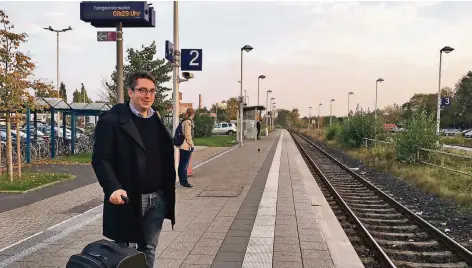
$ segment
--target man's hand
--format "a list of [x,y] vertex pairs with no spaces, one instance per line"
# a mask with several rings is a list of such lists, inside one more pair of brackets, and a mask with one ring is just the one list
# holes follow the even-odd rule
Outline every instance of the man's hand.
[[110,202],[116,205],[121,205],[125,203],[125,202],[121,197],[122,195],[126,197],[127,197],[127,192],[121,189],[120,189],[113,192],[109,199]]

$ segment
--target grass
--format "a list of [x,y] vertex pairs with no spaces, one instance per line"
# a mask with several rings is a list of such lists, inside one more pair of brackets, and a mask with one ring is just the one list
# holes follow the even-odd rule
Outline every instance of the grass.
[[[439,168],[418,163],[409,165],[399,163],[395,158],[395,149],[390,145],[379,145],[375,148],[362,148],[347,150],[335,141],[322,140],[324,137],[315,131],[300,130],[300,131],[326,143],[328,147],[341,149],[348,155],[375,169],[388,172],[398,178],[423,189],[426,191],[437,195],[469,208],[472,208],[472,177],[460,174]],[[431,154],[427,161],[439,165],[442,159],[444,166],[454,169],[472,173],[472,160],[461,158],[454,156],[443,156],[442,158],[436,154]],[[458,154],[470,156],[470,152],[457,152],[457,150],[444,150]]]
[[468,147],[472,147],[472,139],[463,137],[464,136],[448,136],[446,137],[442,137],[443,144],[460,146]]
[[81,154],[76,154],[69,156],[63,156],[53,159],[41,160],[34,163],[37,164],[60,164],[64,165],[71,164],[81,164],[86,165],[84,164],[89,164],[91,161],[92,154],[90,153],[79,153]]
[[228,147],[232,146],[236,144],[236,141],[234,136],[210,136],[208,137],[194,138],[194,144],[197,146],[220,147]]
[[0,176],[0,191],[7,192],[23,192],[49,184],[66,180],[72,179],[76,176],[69,174],[63,174],[41,173],[23,173],[21,178],[18,178],[16,173],[14,176],[13,182],[11,182],[6,173]]

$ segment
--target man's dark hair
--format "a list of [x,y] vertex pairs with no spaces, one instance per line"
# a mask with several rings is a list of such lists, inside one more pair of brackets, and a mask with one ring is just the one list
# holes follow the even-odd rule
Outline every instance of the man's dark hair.
[[129,76],[128,83],[127,82],[128,88],[129,88],[134,91],[136,86],[138,78],[139,79],[146,79],[151,80],[155,85],[156,83],[156,81],[152,75],[148,72],[137,72],[133,73]]

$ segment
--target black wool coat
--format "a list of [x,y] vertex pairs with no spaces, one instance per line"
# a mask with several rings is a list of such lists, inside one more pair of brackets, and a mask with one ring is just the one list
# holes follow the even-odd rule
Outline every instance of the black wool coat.
[[[137,128],[131,118],[129,103],[114,105],[111,110],[103,114],[98,121],[95,131],[95,140],[92,157],[92,166],[99,182],[104,192],[103,223],[103,236],[116,241],[137,243],[145,241],[142,225],[142,206],[141,195],[137,182],[145,176],[146,158],[145,149]],[[166,219],[170,219],[173,227],[175,223],[175,183],[176,175],[174,163],[174,148],[172,138],[158,115],[154,117],[159,123],[159,132],[157,137],[161,154],[159,164],[161,172],[160,177],[163,181],[163,187],[166,204]],[[114,205],[109,200],[111,194],[117,189],[122,189],[126,191],[130,202],[122,205]]]

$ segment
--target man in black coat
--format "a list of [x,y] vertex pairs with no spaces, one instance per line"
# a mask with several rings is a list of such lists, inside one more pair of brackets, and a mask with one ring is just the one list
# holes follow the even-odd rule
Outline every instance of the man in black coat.
[[145,253],[148,267],[153,267],[158,240],[164,219],[170,219],[173,227],[175,220],[175,182],[176,176],[174,160],[174,148],[172,138],[157,113],[151,107],[155,99],[156,87],[154,78],[149,73],[139,72],[130,77],[128,92],[131,102],[124,104],[117,104],[109,111],[102,115],[97,124],[95,132],[95,141],[92,158],[92,166],[105,195],[103,214],[103,236],[129,247],[129,243],[137,243],[138,250]]

